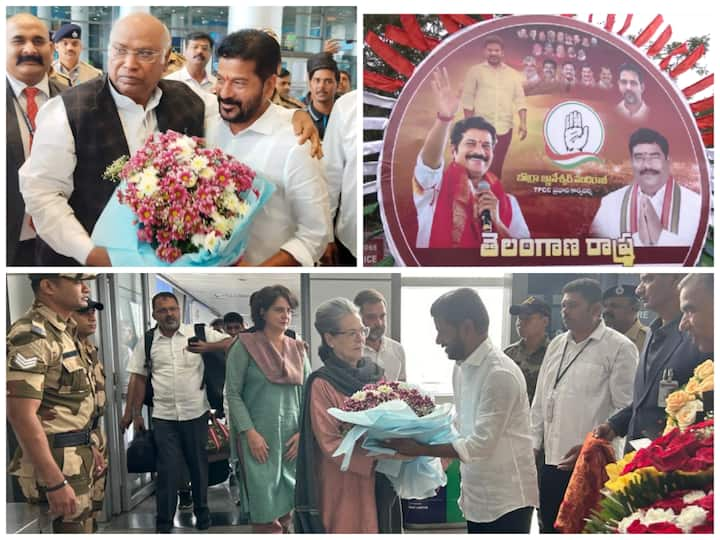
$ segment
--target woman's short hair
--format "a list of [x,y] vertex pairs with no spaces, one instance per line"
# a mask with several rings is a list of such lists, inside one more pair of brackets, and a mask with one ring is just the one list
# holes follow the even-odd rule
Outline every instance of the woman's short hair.
[[330,351],[329,347],[324,336],[327,333],[332,333],[340,331],[340,320],[345,316],[351,314],[360,317],[359,311],[356,305],[349,300],[345,298],[338,297],[327,301],[321,304],[316,311],[314,325],[321,337],[322,343],[319,349],[320,358],[324,361]]
[[285,298],[292,309],[296,309],[299,303],[294,294],[286,287],[282,285],[267,286],[253,293],[250,298],[251,315],[254,325],[257,330],[263,330],[265,325],[264,314],[280,297]]

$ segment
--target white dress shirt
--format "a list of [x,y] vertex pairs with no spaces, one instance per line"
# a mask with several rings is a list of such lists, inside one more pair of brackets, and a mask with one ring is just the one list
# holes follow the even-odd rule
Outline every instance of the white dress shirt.
[[364,346],[363,356],[368,358],[380,366],[385,370],[384,376],[386,380],[391,381],[397,380],[406,381],[406,362],[404,349],[400,343],[386,336],[383,336],[380,347],[377,351],[366,343]]
[[[633,384],[638,361],[638,351],[631,340],[600,322],[587,339],[576,344],[569,331],[553,339],[548,346],[538,377],[536,390],[531,409],[531,420],[534,449],[545,449],[545,464],[557,466],[572,447],[583,443],[586,435],[612,415],[632,402]],[[556,384],[561,367],[565,373]]]
[[251,227],[250,236],[243,260],[252,265],[260,264],[280,250],[286,251],[303,266],[312,266],[321,257],[331,237],[331,229],[326,182],[320,162],[310,156],[310,143],[299,146],[290,121],[294,112],[270,103],[267,110],[251,126],[236,134],[232,133],[227,122],[219,121],[214,128],[208,130],[208,145],[219,147],[253,169],[259,176],[275,185],[275,191],[264,207],[256,215]]
[[537,478],[530,431],[528,398],[524,376],[519,367],[487,338],[466,360],[455,366],[453,374],[454,401],[456,409],[455,424],[461,437],[452,443],[461,460],[460,471],[462,480],[459,504],[467,520],[480,523],[491,522],[514,510],[529,506],[538,507]]
[[[680,208],[677,234],[664,229],[661,232],[656,245],[661,246],[691,246],[697,236],[702,204],[700,195],[680,185]],[[601,204],[591,224],[591,233],[592,237],[615,239],[621,236],[620,227],[622,203],[626,193],[635,184],[631,184],[605,195],[601,200]],[[666,188],[665,184],[653,196],[648,197],[658,217],[662,216],[663,205]],[[634,246],[643,246],[638,232],[632,235]],[[631,205],[629,203],[626,218],[629,227],[630,221]],[[640,208],[641,190],[638,190],[639,194],[637,203],[639,216]]]
[[216,78],[212,75],[207,73],[203,81],[199,82],[190,75],[186,67],[184,67],[164,77],[165,79],[178,81],[186,83],[193,91],[201,97],[204,98],[206,94],[210,93],[211,95],[216,83]]
[[630,111],[626,106],[623,99],[616,107],[616,111],[623,116],[635,122],[647,120],[650,111],[649,108],[643,100],[639,109],[635,112]]
[[327,177],[331,219],[334,219],[337,211],[337,219],[335,223],[335,235],[353,255],[357,257],[357,187],[358,183],[357,168],[357,91],[351,91],[338,99],[333,107],[323,140],[325,172]]
[[[429,247],[431,233],[435,210],[443,179],[444,161],[441,161],[439,168],[433,169],[424,164],[419,154],[414,171],[415,178],[422,189],[422,193],[414,193],[413,198],[417,212],[418,228],[416,247],[421,248]],[[512,238],[530,238],[529,230],[517,200],[513,195],[508,194],[512,211],[512,219],[508,230]]]
[[[68,201],[74,190],[74,173],[77,162],[75,143],[62,97],[58,96],[49,101],[37,115],[37,130],[33,143],[32,153],[19,172],[20,188],[26,203],[27,212],[32,216],[38,235],[58,253],[75,259],[83,265],[94,245],[90,237],[92,231],[87,231],[74,215]],[[110,85],[111,96],[117,108],[125,137],[131,155],[141,147],[149,136],[157,130],[156,110],[163,92],[157,87],[145,108],[119,93]],[[103,178],[98,178],[97,182],[103,182]]]
[[[175,421],[184,421],[196,419],[210,409],[205,389],[201,389],[204,372],[204,365],[201,355],[187,351],[187,340],[195,335],[193,324],[182,324],[172,337],[165,337],[158,328],[155,332],[151,348],[152,368],[151,379],[154,393],[153,398],[153,418]],[[146,376],[144,339],[140,339],[127,366],[127,372]],[[221,341],[229,337],[206,326],[205,330],[207,343],[211,343]]]
[[[37,119],[37,130],[33,144],[33,151],[19,172],[20,190],[25,200],[27,212],[31,215],[38,234],[58,253],[75,259],[83,265],[90,251],[95,247],[90,237],[92,231],[87,231],[75,217],[68,201],[74,189],[74,180],[73,176],[77,161],[74,140],[62,98],[58,96],[50,100],[39,113]],[[163,92],[157,88],[144,108],[120,93],[110,83],[110,92],[118,112],[126,141],[131,155],[143,145],[149,135],[157,130],[156,110]],[[205,125],[218,116],[217,103],[214,96],[208,94],[205,100]]]
[[[6,73],[7,78],[17,100],[13,100],[17,117],[25,159],[27,160],[30,150],[30,133],[25,119],[25,115],[27,111],[27,98],[24,91],[28,85],[21,81],[14,78],[8,73]],[[34,86],[40,91],[36,95],[35,100],[38,107],[38,113],[50,98],[49,81],[46,74],[41,81]],[[30,215],[27,212],[24,217],[19,239],[21,241],[28,240],[33,238],[37,235],[31,225]],[[12,99],[10,95],[6,99]],[[37,125],[37,116],[36,118],[36,127]]]

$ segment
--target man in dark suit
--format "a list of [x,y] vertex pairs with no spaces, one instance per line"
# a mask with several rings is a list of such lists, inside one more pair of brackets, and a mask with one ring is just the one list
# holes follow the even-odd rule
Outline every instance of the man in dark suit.
[[659,316],[650,326],[650,334],[642,351],[635,379],[632,404],[614,415],[594,430],[596,436],[611,440],[618,436],[627,436],[626,452],[631,451],[630,441],[640,438],[654,439],[662,434],[666,421],[665,398],[673,391],[686,384],[697,365],[707,358],[707,353],[701,353],[691,336],[679,328],[681,317],[679,284],[685,276],[680,274],[642,274],[636,292],[637,296]]
[[40,107],[49,99],[62,91],[61,87],[48,78],[48,71],[51,65],[53,50],[48,29],[42,21],[31,14],[21,13],[9,18],[6,23],[7,39],[6,86],[6,135],[7,145],[6,168],[7,190],[7,227],[6,231],[7,253],[7,265],[12,266],[25,266],[33,264],[35,241],[35,234],[25,213],[25,205],[18,186],[18,170],[28,157],[35,126],[35,117]]

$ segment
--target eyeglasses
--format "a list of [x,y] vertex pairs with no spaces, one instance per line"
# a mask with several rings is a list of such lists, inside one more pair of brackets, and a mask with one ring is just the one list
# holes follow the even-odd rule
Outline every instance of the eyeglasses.
[[129,55],[135,55],[140,63],[149,64],[155,63],[166,51],[163,49],[159,51],[148,49],[131,50],[124,47],[112,44],[111,49],[111,56],[115,59],[124,60]]
[[332,332],[333,335],[349,336],[354,338],[359,337],[367,338],[371,328],[363,326],[361,329],[355,329],[339,332]]

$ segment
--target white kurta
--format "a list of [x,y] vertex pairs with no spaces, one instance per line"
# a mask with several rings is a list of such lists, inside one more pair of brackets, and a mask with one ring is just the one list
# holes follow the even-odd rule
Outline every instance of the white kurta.
[[[680,209],[677,235],[667,230],[662,230],[658,240],[657,246],[691,246],[696,236],[699,224],[701,207],[701,197],[694,192],[680,185]],[[592,222],[590,233],[592,237],[616,239],[620,237],[621,233],[620,228],[621,223],[620,215],[623,199],[627,191],[635,184],[631,184],[610,193],[602,198],[600,206]],[[664,185],[650,200],[657,215],[661,216],[666,187]],[[643,246],[639,234],[635,233],[632,237],[635,246]],[[630,226],[630,205],[629,203],[626,216],[628,227]],[[640,197],[638,197],[638,207],[640,203]]]
[[[427,248],[429,245],[434,215],[443,178],[444,160],[437,169],[432,169],[423,163],[420,155],[418,155],[414,175],[423,192],[413,194],[413,198],[416,208],[418,224],[418,230],[416,242],[416,248]],[[530,233],[517,200],[514,196],[508,194],[512,210],[512,220],[508,228],[511,238],[530,238]]]
[[328,184],[331,217],[334,218],[336,213],[335,235],[353,255],[357,257],[357,187],[358,183],[357,168],[357,98],[356,91],[352,91],[339,98],[334,104],[323,140],[325,158],[324,162]]
[[464,362],[454,367],[453,384],[456,419],[455,423],[461,437],[452,443],[461,460],[460,472],[462,480],[459,504],[467,520],[480,523],[491,522],[516,509],[538,505],[538,488],[529,421],[529,406],[525,380],[521,370],[510,358],[494,346],[488,337]]
[[264,207],[260,210],[251,226],[250,236],[243,260],[252,265],[260,264],[280,250],[286,251],[303,266],[312,266],[322,255],[331,237],[331,225],[326,182],[320,162],[310,156],[310,143],[299,146],[290,121],[294,112],[271,103],[262,116],[249,127],[234,135],[225,121],[221,121],[208,130],[208,146],[217,146],[252,168],[261,177],[275,185],[276,190]]
[[[77,219],[68,202],[74,190],[74,173],[77,162],[75,143],[62,97],[58,96],[49,100],[39,112],[36,121],[37,128],[31,154],[19,171],[20,190],[25,200],[27,213],[31,215],[38,235],[58,253],[75,259],[83,265],[94,246],[90,237],[91,231],[87,231]],[[131,155],[140,148],[150,134],[157,130],[156,110],[163,92],[157,87],[145,108],[117,91],[110,85],[111,95],[117,109],[128,146]]]

